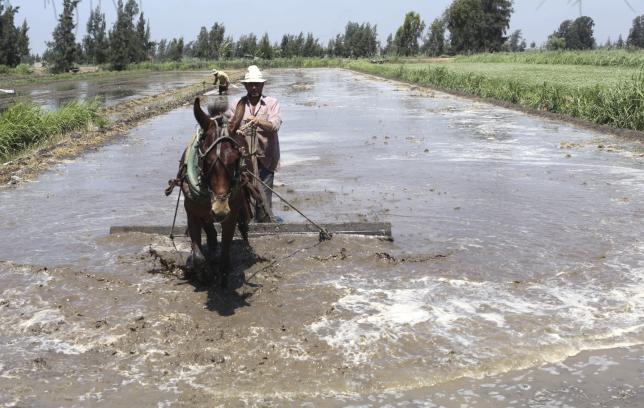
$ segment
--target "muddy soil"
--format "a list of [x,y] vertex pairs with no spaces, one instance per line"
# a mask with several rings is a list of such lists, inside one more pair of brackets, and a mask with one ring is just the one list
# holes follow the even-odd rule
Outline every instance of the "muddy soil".
[[[85,406],[89,405],[226,406],[557,406],[638,407],[644,395],[644,379],[641,367],[644,343],[643,276],[644,170],[638,142],[627,141],[469,100],[338,70],[283,70],[271,72],[266,91],[281,101],[285,124],[280,133],[282,164],[276,178],[277,189],[308,215],[322,222],[391,221],[395,242],[341,236],[320,244],[315,237],[252,238],[252,251],[235,241],[233,289],[226,291],[199,285],[180,267],[188,254],[186,238],[177,240],[177,251],[168,238],[138,234],[108,235],[109,225],[171,224],[176,197],[165,198],[161,192],[195,126],[190,108],[182,107],[132,129],[124,140],[60,165],[36,179],[0,193],[0,404],[7,406]],[[288,222],[300,221],[298,215],[274,201],[276,212]]]

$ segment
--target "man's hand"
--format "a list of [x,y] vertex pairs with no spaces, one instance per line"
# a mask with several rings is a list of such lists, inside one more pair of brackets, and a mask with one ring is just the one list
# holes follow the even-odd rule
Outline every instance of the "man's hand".
[[272,123],[268,121],[259,119],[258,117],[254,116],[249,116],[248,119],[248,123],[249,123],[254,126],[259,127],[264,130],[268,131],[272,130]]

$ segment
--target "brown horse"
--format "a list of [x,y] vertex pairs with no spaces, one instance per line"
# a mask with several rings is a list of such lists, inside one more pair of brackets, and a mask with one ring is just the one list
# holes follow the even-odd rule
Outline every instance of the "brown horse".
[[[187,214],[188,230],[191,241],[192,265],[198,272],[198,279],[207,282],[211,281],[212,276],[204,276],[202,271],[208,271],[208,268],[202,268],[208,258],[215,256],[217,245],[217,232],[213,222],[220,222],[222,227],[222,244],[218,267],[221,286],[226,287],[228,283],[228,274],[230,266],[230,250],[236,224],[244,240],[248,244],[248,224],[250,216],[248,201],[248,180],[245,174],[245,153],[247,149],[245,140],[232,132],[232,138],[221,131],[223,124],[208,116],[201,108],[199,98],[195,98],[193,110],[195,118],[203,132],[199,146],[200,167],[202,184],[208,191],[209,198],[201,199],[193,197],[186,179],[182,177],[181,187],[185,196],[184,205]],[[206,233],[208,250],[204,251],[201,242],[201,234],[202,228]],[[185,152],[180,165],[184,170]],[[237,122],[231,130],[239,126]]]

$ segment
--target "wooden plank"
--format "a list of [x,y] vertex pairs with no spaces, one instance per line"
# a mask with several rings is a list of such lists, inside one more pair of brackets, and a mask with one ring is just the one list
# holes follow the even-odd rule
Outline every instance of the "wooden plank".
[[[359,222],[357,223],[342,223],[320,224],[329,232],[333,234],[391,237],[391,223],[375,223]],[[262,236],[284,234],[294,234],[298,235],[311,234],[318,234],[319,230],[311,224],[287,224],[259,223],[249,225],[249,236]],[[112,226],[110,229],[110,234],[117,234],[134,232],[163,235],[169,235],[171,230],[171,226],[140,226],[134,225],[132,226]],[[175,226],[175,235],[182,235],[186,230],[186,226]],[[218,233],[221,234],[221,224],[215,224]]]

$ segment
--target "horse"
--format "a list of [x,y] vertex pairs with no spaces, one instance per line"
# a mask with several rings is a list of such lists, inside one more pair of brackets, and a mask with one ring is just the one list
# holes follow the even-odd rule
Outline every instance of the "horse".
[[[247,148],[245,139],[239,136],[236,131],[239,126],[237,110],[232,123],[227,126],[232,136],[227,135],[224,131],[225,124],[207,115],[201,108],[200,99],[196,97],[193,108],[195,118],[202,133],[198,143],[199,171],[200,185],[206,196],[195,196],[194,186],[190,186],[186,173],[188,147],[182,156],[178,181],[185,196],[184,203],[188,224],[188,234],[191,240],[191,253],[192,267],[198,271],[197,278],[203,282],[208,282],[213,278],[202,274],[210,269],[199,267],[207,264],[207,259],[215,255],[217,247],[217,232],[213,223],[220,222],[222,227],[221,250],[218,266],[218,277],[223,288],[228,287],[228,274],[230,267],[230,249],[236,225],[239,229],[240,234],[248,247],[248,225],[250,218],[249,196],[257,195],[250,186],[246,172]],[[207,234],[207,251],[202,247],[202,229]]]

